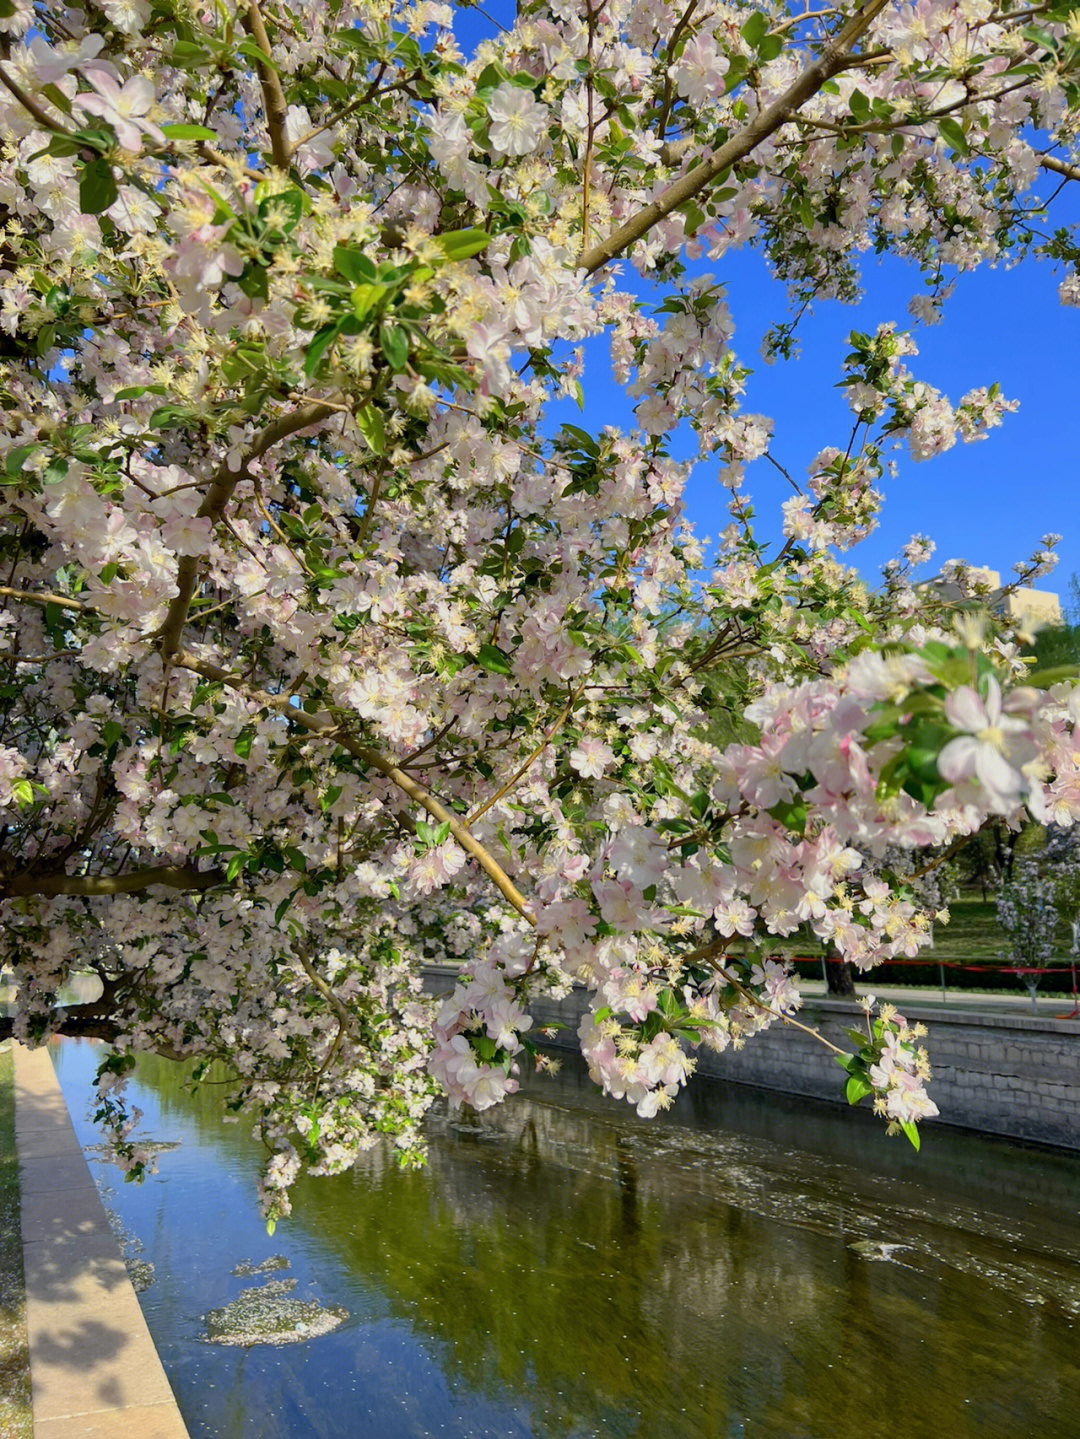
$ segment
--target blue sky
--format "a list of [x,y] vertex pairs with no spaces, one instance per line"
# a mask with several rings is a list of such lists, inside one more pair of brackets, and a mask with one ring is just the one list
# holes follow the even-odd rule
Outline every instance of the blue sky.
[[[745,252],[694,269],[711,271],[728,286],[736,354],[753,369],[743,407],[776,420],[774,455],[799,480],[813,456],[826,444],[847,444],[851,413],[837,388],[849,330],[871,331],[887,320],[912,331],[921,352],[908,363],[915,376],[935,385],[955,401],[974,386],[999,382],[1006,397],[1019,400],[1021,408],[985,439],[916,465],[899,450],[899,477],[884,484],[885,502],[878,531],[846,557],[870,582],[913,533],[925,533],[937,544],[937,552],[922,573],[928,575],[949,557],[991,566],[1010,577],[1013,564],[1028,557],[1049,530],[1062,534],[1058,569],[1038,585],[1067,595],[1069,575],[1080,572],[1080,308],[1064,308],[1057,299],[1058,270],[1033,259],[1011,269],[986,267],[959,277],[940,326],[918,326],[906,313],[909,299],[924,290],[919,272],[893,257],[867,257],[863,265],[864,297],[855,307],[825,302],[800,325],[801,358],[768,366],[760,357],[760,339],[770,326],[788,317],[785,289],[772,279],[760,254]],[[612,378],[604,342],[588,346],[585,421],[571,402],[557,407],[557,417],[595,430],[607,422],[630,428],[633,409]],[[726,493],[715,480],[715,466],[699,465],[688,489],[688,515],[701,535],[717,535],[727,522]],[[754,499],[762,538],[779,536],[779,503],[792,492],[764,460],[750,469],[746,488]],[[477,10],[459,10],[454,21],[459,41],[467,51],[495,27]],[[1065,193],[1054,208],[1050,228],[1078,218],[1076,201]],[[486,13],[512,25],[514,8],[505,0],[486,0]]]
[[[962,558],[1009,573],[1050,530],[1063,534],[1058,571],[1039,586],[1066,592],[1069,575],[1080,568],[1080,309],[1063,307],[1057,299],[1057,275],[1051,265],[1031,260],[1012,268],[985,268],[956,278],[956,289],[939,326],[919,326],[907,314],[908,300],[923,289],[917,271],[893,257],[870,257],[864,267],[865,297],[855,306],[826,301],[800,323],[801,356],[768,366],[759,356],[764,330],[787,315],[785,294],[758,253],[741,253],[707,266],[725,284],[736,329],[733,346],[741,361],[754,369],[743,408],[771,416],[776,423],[773,453],[795,478],[803,480],[808,463],[825,444],[846,445],[852,416],[837,385],[850,329],[872,330],[889,319],[912,332],[921,352],[907,363],[916,377],[936,385],[955,401],[971,387],[996,382],[1021,408],[985,439],[918,464],[897,449],[898,477],[884,482],[885,503],[879,530],[847,557],[870,581],[913,533],[926,533],[939,546],[926,575],[947,558]],[[605,343],[588,347],[585,425],[632,424],[630,403],[611,378]],[[701,534],[716,535],[726,523],[726,493],[717,482],[715,463],[699,464],[688,491],[688,514]],[[778,535],[779,503],[791,493],[782,478],[763,461],[749,470],[746,488],[753,497],[763,538]],[[577,418],[570,407],[559,406],[560,418]]]

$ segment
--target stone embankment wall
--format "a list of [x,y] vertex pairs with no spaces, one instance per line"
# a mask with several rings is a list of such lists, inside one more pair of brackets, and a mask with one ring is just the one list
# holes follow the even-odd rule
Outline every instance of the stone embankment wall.
[[[904,1005],[905,1018],[925,1023],[930,1032],[927,1042],[933,1068],[932,1095],[941,1110],[943,1122],[1015,1139],[1047,1143],[1080,1150],[1080,1022],[1035,1017],[946,1011]],[[700,1075],[843,1104],[842,1074],[830,1052],[814,1038],[779,1022],[739,1050],[718,1055],[701,1046],[697,1054]],[[577,987],[563,1002],[543,1001],[531,1007],[535,1027],[560,1023],[550,1043],[557,1047],[573,1047],[577,1024],[588,1006],[587,991]],[[837,1000],[809,1000],[799,1018],[820,1029],[824,1036],[847,1050],[852,1047],[845,1029],[862,1022],[862,1013],[856,1005]],[[425,971],[425,984],[431,993],[446,993],[454,986],[454,970],[432,966]]]

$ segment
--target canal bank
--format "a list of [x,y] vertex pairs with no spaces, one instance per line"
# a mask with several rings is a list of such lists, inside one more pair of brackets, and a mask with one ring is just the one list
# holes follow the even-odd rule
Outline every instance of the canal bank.
[[14,1043],[16,1137],[21,1183],[21,1226],[35,1439],[188,1439],[188,1435],[107,1219],[46,1047],[31,1050]]
[[[960,1011],[906,1002],[902,1011],[909,1020],[923,1022],[930,1032],[928,1043],[933,1070],[932,1095],[942,1114],[934,1121],[1008,1138],[1080,1150],[1080,1023],[1034,1015]],[[698,1072],[708,1077],[843,1104],[842,1076],[831,1053],[811,1035],[778,1023],[736,1051],[717,1055],[703,1046],[697,1050]],[[588,1007],[589,991],[577,985],[563,1001],[541,1000],[531,1006],[535,1028],[557,1025],[549,1041],[555,1047],[576,1048],[576,1029]],[[847,1028],[864,1023],[858,1004],[814,996],[807,998],[799,1017],[836,1044],[850,1050]],[[431,965],[424,969],[425,986],[431,994],[448,992],[457,980],[454,967]]]
[[[159,1174],[142,1186],[123,1184],[86,1116],[86,1099],[101,1047],[72,1040],[53,1053],[80,1140],[124,1229],[141,1240],[155,1280],[139,1299],[193,1439],[703,1439],[875,1439],[900,1424],[906,1439],[1080,1439],[1076,1361],[1080,1316],[1080,1155],[937,1126],[917,1155],[903,1140],[889,1141],[871,1115],[738,1084],[692,1084],[669,1111],[648,1121],[603,1097],[570,1055],[558,1075],[522,1073],[522,1092],[491,1112],[454,1114],[439,1104],[428,1118],[428,1166],[402,1173],[386,1149],[374,1147],[347,1174],[299,1181],[292,1218],[267,1237],[253,1193],[266,1153],[243,1125],[223,1124],[227,1095],[220,1085],[189,1093],[182,1069],[151,1057],[139,1060],[128,1097],[143,1113],[141,1138],[161,1144]],[[282,1280],[349,1313],[335,1331],[281,1348],[206,1343],[206,1315],[253,1285]]]

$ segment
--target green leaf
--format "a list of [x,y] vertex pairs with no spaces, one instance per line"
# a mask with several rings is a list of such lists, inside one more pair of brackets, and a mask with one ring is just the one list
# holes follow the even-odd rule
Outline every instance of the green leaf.
[[561,430],[569,436],[576,446],[592,457],[598,457],[600,452],[598,444],[588,432],[572,424],[564,423]]
[[173,46],[170,59],[178,68],[187,69],[195,69],[207,66],[213,63],[213,57],[205,47],[187,40],[177,40]]
[[269,299],[268,271],[264,266],[249,262],[237,282],[241,291],[250,298]]
[[276,908],[274,918],[275,925],[279,925],[284,916],[290,907],[295,896],[295,890],[281,902]]
[[208,140],[212,141],[217,139],[216,132],[202,125],[174,122],[163,124],[159,127],[169,140],[188,140],[193,141]]
[[317,369],[324,355],[339,333],[339,324],[334,324],[317,332],[309,344],[304,363],[304,372],[310,378]]
[[681,209],[684,219],[685,230],[690,236],[694,235],[706,221],[706,216],[697,204],[689,200]]
[[16,475],[21,473],[26,461],[38,448],[37,441],[16,447],[8,452],[5,462],[5,470],[8,475]]
[[178,427],[183,423],[186,417],[186,413],[182,406],[166,405],[157,408],[153,411],[148,422],[150,429],[162,429]]
[[155,384],[153,385],[138,385],[125,387],[115,393],[113,399],[118,402],[139,398],[143,395],[148,393],[158,395],[166,394],[166,389],[164,385]]
[[482,667],[490,672],[508,676],[512,675],[513,671],[512,663],[509,656],[496,646],[489,644],[482,644],[477,654],[477,662]]
[[98,214],[109,208],[117,199],[118,191],[111,164],[104,157],[100,156],[83,166],[79,181],[80,211],[85,214]]
[[[308,197],[298,189],[292,188],[283,192],[263,197],[258,206],[259,217],[266,220],[268,211],[273,211],[277,217],[274,222],[273,228],[288,234],[292,232],[302,217],[311,207]],[[280,217],[284,210],[285,218]]]
[[42,93],[65,115],[71,116],[73,112],[70,99],[61,91],[57,85],[49,83],[42,86]]
[[848,1072],[853,1073],[860,1063],[857,1056],[853,1054],[834,1055],[835,1062]]
[[396,372],[404,369],[408,361],[410,350],[409,333],[401,326],[384,324],[379,327],[380,347],[390,367]]
[[386,286],[363,282],[354,286],[351,296],[354,315],[358,320],[363,321],[373,308],[386,293]]
[[968,156],[971,152],[962,126],[955,118],[947,117],[938,121],[939,133],[952,149],[963,156]]
[[335,248],[333,257],[335,270],[353,285],[373,281],[377,278],[375,266],[359,248],[354,246],[339,245]]
[[767,812],[790,831],[801,835],[805,833],[808,814],[806,802],[800,795],[789,801],[782,801],[770,808]]
[[849,1078],[845,1087],[845,1095],[849,1105],[857,1104],[868,1095],[873,1093],[873,1088],[868,1079],[859,1074],[852,1074]]
[[252,40],[247,39],[240,42],[236,47],[237,53],[245,56],[258,66],[265,66],[281,75],[282,71],[279,65],[272,56],[268,55]]
[[267,1235],[271,1237],[274,1235],[276,1227],[276,1219],[270,1217],[266,1222],[266,1229]]
[[1041,689],[1047,689],[1057,684],[1069,682],[1077,682],[1080,678],[1080,669],[1074,664],[1067,664],[1059,666],[1038,670],[1026,676],[1023,683]]
[[243,868],[248,858],[246,852],[242,852],[233,856],[228,865],[226,871],[226,882],[232,882]]
[[381,456],[385,454],[385,430],[383,417],[380,411],[368,403],[357,412],[356,421],[359,429],[369,447],[376,455]]
[[238,735],[234,744],[234,751],[241,759],[246,759],[250,756],[252,749],[254,737],[254,733],[249,729],[245,729]]
[[434,238],[449,261],[460,261],[477,254],[489,245],[493,237],[482,229],[475,227],[440,235]]
[[12,796],[20,806],[26,807],[33,803],[33,786],[31,781],[23,778],[14,781],[11,787]]
[[510,79],[509,72],[497,61],[488,64],[481,73],[476,82],[476,89],[498,86],[501,82]]
[[901,1121],[901,1127],[915,1150],[919,1151],[921,1147],[921,1138],[916,1124],[912,1121]]
[[756,50],[768,32],[769,26],[768,16],[761,12],[754,12],[741,28],[742,37],[750,47]]
[[767,34],[758,45],[757,51],[760,61],[767,63],[777,58],[781,53],[784,47],[784,42],[782,36],[777,34]]

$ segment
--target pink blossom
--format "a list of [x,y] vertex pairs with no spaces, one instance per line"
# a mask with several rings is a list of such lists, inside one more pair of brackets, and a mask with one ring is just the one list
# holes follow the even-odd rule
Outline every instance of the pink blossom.
[[85,78],[97,93],[93,95],[80,94],[74,103],[86,113],[98,116],[112,126],[122,147],[126,150],[136,154],[142,149],[142,136],[146,136],[158,144],[165,144],[165,136],[157,126],[145,118],[155,101],[154,87],[150,80],[141,75],[132,76],[121,85],[107,71],[97,68],[84,70]]

